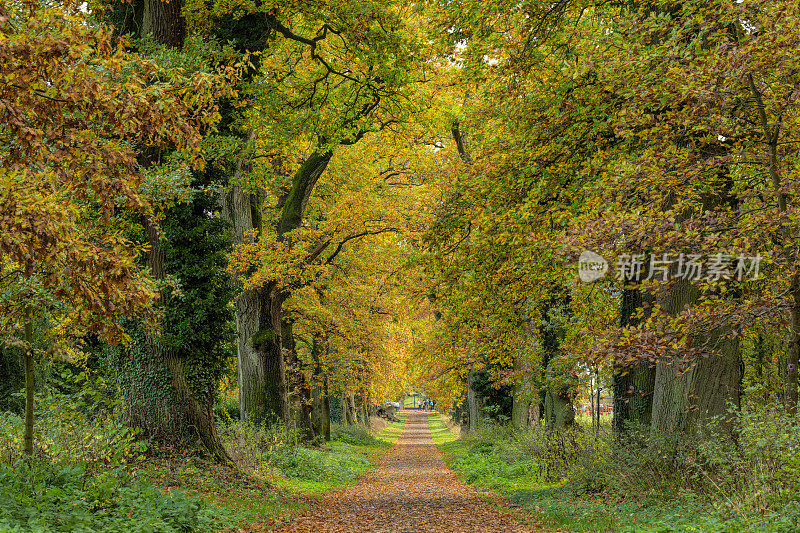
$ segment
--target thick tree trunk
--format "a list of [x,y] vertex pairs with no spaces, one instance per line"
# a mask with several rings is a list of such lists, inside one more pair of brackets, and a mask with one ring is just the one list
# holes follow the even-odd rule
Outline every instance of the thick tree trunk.
[[[238,381],[241,419],[258,423],[279,420],[288,421],[288,405],[285,382],[285,364],[281,340],[281,317],[284,295],[272,284],[259,288],[245,289],[242,276],[235,280],[239,292],[234,303],[237,332],[237,345]],[[238,246],[251,242],[254,234],[261,230],[261,196],[248,192],[235,184],[225,195],[222,207],[223,217],[231,223],[234,233],[234,241]],[[237,173],[240,178],[249,171],[249,164],[241,161]]]
[[[242,420],[260,423],[266,420],[269,412],[276,413],[277,398],[268,399],[267,384],[267,361],[261,356],[260,349],[274,350],[276,339],[269,337],[269,328],[262,328],[261,310],[265,307],[261,302],[266,299],[259,290],[242,290],[236,298],[234,306],[237,331],[237,369],[240,416]],[[269,409],[270,404],[273,408]]]
[[520,428],[527,427],[529,414],[530,401],[524,398],[517,390],[520,385],[515,385],[512,408],[512,423],[515,427]]
[[173,380],[172,385],[175,392],[177,402],[180,406],[190,430],[194,432],[206,449],[217,462],[232,462],[220,439],[216,429],[213,407],[213,396],[209,395],[204,398],[200,398],[192,391],[186,378],[186,374],[182,358],[174,356],[174,354],[166,353],[166,362]]
[[177,49],[181,48],[185,37],[185,21],[181,15],[183,0],[144,0],[142,20],[142,35],[151,37],[158,43]]
[[[144,430],[147,436],[163,443],[199,439],[215,460],[226,462],[231,461],[216,431],[213,409],[213,393],[199,394],[189,386],[183,357],[165,346],[158,336],[147,333],[143,337],[144,347],[133,361],[123,363],[123,370],[127,371],[126,410],[129,423]],[[178,49],[182,46],[185,36],[185,21],[181,15],[182,1],[144,0],[141,35],[150,37],[159,44]],[[159,228],[150,221],[145,221],[146,235],[150,248],[147,254],[147,265],[154,279],[162,281],[165,277],[165,258]]]
[[[291,348],[291,323],[283,314],[283,305],[288,295],[274,284],[261,288],[244,290],[242,279],[238,279],[240,293],[236,300],[237,350],[241,418],[259,422],[276,418],[288,423],[290,416],[284,347]],[[332,152],[313,153],[295,174],[290,191],[282,201],[280,221],[276,229],[279,237],[301,225],[306,204],[316,183],[330,160]],[[260,195],[250,193],[235,185],[227,192],[222,214],[233,224],[236,244],[246,244],[262,230]],[[251,163],[240,160],[236,174],[241,177],[250,172]],[[306,406],[302,417],[304,429],[310,430],[310,406]],[[299,375],[290,376],[293,382],[303,382]],[[249,135],[249,142],[254,142],[255,132]],[[309,393],[307,385],[303,394]]]
[[[617,368],[612,378],[613,410],[612,428],[615,433],[620,434],[624,432],[629,425],[644,427],[649,427],[652,417],[652,409],[656,370],[654,365],[647,362],[643,362],[626,368]],[[630,286],[623,289],[620,308],[620,327],[636,326],[638,320],[635,313],[643,306],[643,299],[641,291],[636,286]]]
[[575,409],[570,399],[558,394],[548,391],[545,398],[545,423],[547,428],[551,430],[559,430],[573,425],[575,421]]
[[518,355],[514,360],[515,380],[513,391],[512,404],[512,424],[518,428],[527,427],[529,419],[529,409],[531,402],[530,398],[532,387],[532,378],[529,366],[522,355]]
[[471,370],[468,374],[467,383],[467,403],[469,415],[469,428],[471,431],[476,429],[480,426],[481,416],[482,398],[477,394],[474,388],[475,372]]
[[356,406],[355,396],[352,392],[348,397],[348,405],[349,411],[351,415],[351,424],[356,425],[360,423],[358,415],[358,410]]
[[537,427],[540,425],[540,415],[541,405],[538,401],[529,405],[529,413],[528,418],[530,426]]
[[[688,369],[682,368],[678,361],[672,360],[657,363],[656,370],[651,427],[653,431],[662,433],[691,432],[701,423],[714,416],[726,415],[730,403],[738,408],[740,402],[741,372],[739,343],[737,339],[728,337],[730,329],[720,328],[693,340],[694,344],[703,344],[720,354],[700,358],[692,363]],[[676,314],[699,298],[699,290],[687,281],[680,280],[672,287],[662,303],[664,310],[672,314]]]
[[[214,397],[211,391],[206,394],[199,393],[190,387],[183,357],[165,346],[160,336],[146,332],[141,340],[143,345],[131,347],[132,353],[119,363],[124,388],[127,423],[142,430],[144,435],[153,441],[163,444],[169,444],[199,440],[216,461],[231,462],[216,430],[213,408]],[[163,280],[165,276],[165,257],[161,240],[161,234],[156,226],[147,221],[145,228],[150,248],[147,254],[147,266],[155,280]]]

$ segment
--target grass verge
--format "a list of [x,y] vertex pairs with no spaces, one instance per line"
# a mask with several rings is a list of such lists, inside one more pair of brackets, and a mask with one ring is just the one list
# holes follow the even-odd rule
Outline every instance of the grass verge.
[[[290,516],[309,509],[319,495],[340,490],[354,484],[374,467],[400,435],[405,423],[404,415],[399,422],[389,422],[380,431],[371,431],[361,426],[333,426],[331,441],[317,445],[304,445],[290,444],[274,446],[260,458],[260,463],[247,469],[255,475],[245,475],[228,468],[212,465],[197,465],[188,460],[177,468],[166,471],[162,468],[148,468],[148,474],[162,476],[154,479],[160,486],[170,487],[173,483],[208,504],[229,514],[228,527],[244,524],[267,521],[279,516]],[[229,446],[236,446],[232,441]]]
[[177,533],[221,531],[300,512],[310,507],[317,495],[343,488],[354,483],[374,466],[401,433],[404,423],[389,423],[379,431],[372,432],[361,426],[332,428],[332,441],[315,445],[297,444],[285,430],[261,428],[259,432],[231,431],[231,426],[220,428],[230,450],[247,442],[252,447],[242,451],[252,452],[242,470],[214,464],[182,450],[146,450],[146,443],[136,441],[130,430],[112,421],[84,416],[80,410],[53,409],[64,421],[42,414],[38,427],[36,455],[29,462],[19,455],[22,419],[10,413],[0,413],[0,533],[37,532]]
[[487,428],[459,439],[447,426],[443,415],[433,412],[429,417],[429,426],[433,440],[442,450],[447,463],[465,482],[497,492],[531,518],[554,530],[592,533],[677,532],[791,531],[781,526],[772,527],[766,521],[760,524],[738,524],[729,520],[723,520],[715,510],[714,502],[687,491],[669,495],[640,493],[623,495],[602,492],[582,493],[568,478],[547,482],[542,479],[543,465],[529,454],[518,452],[525,447],[520,436],[507,428]]

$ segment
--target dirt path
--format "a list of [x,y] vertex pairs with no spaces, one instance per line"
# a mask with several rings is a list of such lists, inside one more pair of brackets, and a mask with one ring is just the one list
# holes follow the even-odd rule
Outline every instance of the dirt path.
[[376,469],[364,477],[360,483],[343,491],[325,496],[314,509],[281,523],[263,524],[261,531],[305,533],[375,532],[386,533],[431,533],[464,532],[487,533],[520,533],[533,531],[504,516],[484,500],[474,488],[460,481],[444,462],[441,453],[430,437],[426,413],[409,411],[404,431]]

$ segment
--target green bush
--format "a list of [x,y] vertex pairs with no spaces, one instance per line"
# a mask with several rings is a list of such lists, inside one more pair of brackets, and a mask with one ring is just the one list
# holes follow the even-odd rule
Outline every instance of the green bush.
[[[88,410],[83,402],[65,395],[51,394],[36,399],[35,427],[34,442],[36,455],[56,464],[80,465],[91,473],[126,467],[128,462],[140,456],[147,450],[147,441],[137,440],[135,431],[124,425],[109,412]],[[24,430],[23,418],[11,413],[0,413],[0,460],[12,463],[21,458]]]
[[152,486],[132,482],[124,476],[108,473],[93,476],[81,465],[60,465],[21,461],[13,464],[0,463],[0,532],[111,532],[156,533],[211,531],[223,526],[224,516],[179,492],[165,493]]
[[[468,481],[507,490],[513,498],[525,498],[549,487],[556,487],[566,502],[583,497],[589,502],[596,494],[622,502],[639,502],[629,511],[649,522],[648,530],[632,526],[624,531],[800,531],[800,419],[790,416],[779,406],[748,405],[741,411],[731,410],[727,416],[714,419],[689,435],[659,434],[646,427],[630,427],[626,434],[614,436],[607,427],[596,433],[592,430],[575,427],[559,431],[547,431],[542,428],[515,429],[490,423],[449,445],[453,457],[452,464]],[[646,513],[647,501],[659,510],[651,516]],[[611,508],[622,509],[628,504],[619,503]],[[669,505],[676,509],[674,516],[669,514]],[[541,507],[550,503],[536,502]]]
[[218,432],[229,454],[241,467],[261,477],[269,476],[275,466],[274,457],[281,449],[296,446],[298,442],[297,435],[282,424],[254,424],[247,421],[232,420],[228,423],[219,425]]
[[171,532],[216,531],[229,523],[227,515],[179,492],[165,492],[152,485],[135,480],[132,467],[147,449],[147,442],[137,440],[136,432],[122,424],[113,414],[114,406],[108,402],[107,395],[95,393],[97,382],[84,377],[61,374],[79,385],[81,393],[72,395],[55,392],[36,398],[34,455],[31,459],[22,458],[23,418],[13,413],[0,413],[0,532]]
[[314,447],[300,443],[297,434],[281,424],[267,425],[257,425],[246,422],[234,421],[220,428],[220,434],[230,454],[241,466],[259,476],[268,478],[276,470],[286,477],[307,481],[343,483],[352,481],[369,469],[371,463],[364,456],[353,451],[352,446],[369,445],[387,446],[385,442],[374,438],[367,429],[359,426],[333,426],[331,432],[333,442],[320,447]]
[[386,442],[376,438],[371,434],[369,429],[364,426],[358,425],[344,425],[335,423],[331,425],[331,440],[338,441],[358,446],[387,446]]
[[220,395],[218,396],[214,406],[214,412],[218,423],[225,424],[229,424],[240,419],[240,404],[237,396]]
[[312,449],[299,446],[283,448],[273,456],[273,464],[288,477],[309,481],[319,481],[349,482],[356,479],[372,466],[369,460],[346,449],[335,449],[324,450]]

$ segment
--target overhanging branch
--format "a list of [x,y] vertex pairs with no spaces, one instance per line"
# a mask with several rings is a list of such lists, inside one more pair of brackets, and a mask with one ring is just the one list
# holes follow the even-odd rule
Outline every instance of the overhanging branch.
[[345,244],[351,240],[367,236],[371,236],[391,232],[399,232],[402,230],[392,227],[371,231],[365,231],[357,234],[353,234],[347,237],[340,242],[334,252],[329,256],[325,262],[326,265],[331,263],[342,250]]

